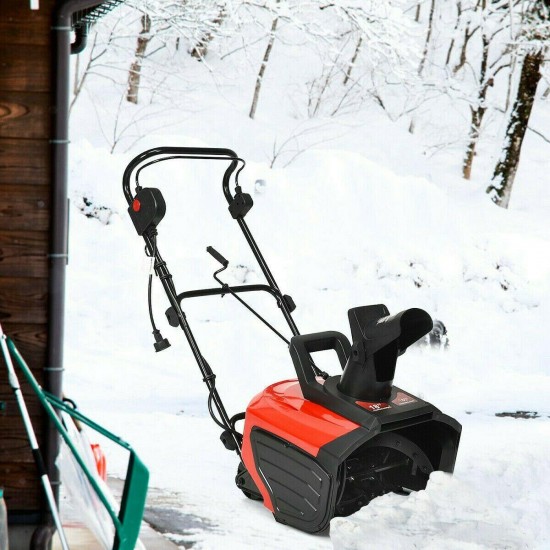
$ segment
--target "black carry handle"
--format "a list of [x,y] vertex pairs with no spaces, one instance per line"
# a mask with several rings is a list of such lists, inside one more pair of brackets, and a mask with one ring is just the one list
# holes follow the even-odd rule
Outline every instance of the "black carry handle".
[[229,263],[227,259],[226,259],[218,252],[211,246],[208,246],[206,249],[207,252],[221,264],[222,264],[224,268],[228,268],[227,267]]
[[311,367],[311,360],[310,353],[328,350],[335,350],[343,370],[351,353],[351,344],[346,336],[336,331],[326,331],[322,332],[295,336],[291,338],[289,349],[304,397],[308,398],[307,386],[320,386],[316,379],[316,375]]
[[183,159],[185,156],[202,157],[210,157],[215,156],[230,161],[230,165],[224,173],[222,186],[224,195],[230,205],[233,200],[229,187],[230,177],[237,167],[239,158],[235,152],[229,149],[221,148],[181,147],[175,147],[166,146],[150,149],[144,152],[132,159],[126,168],[123,175],[123,191],[129,206],[131,206],[134,198],[130,186],[131,174],[140,164],[153,157],[167,155],[181,155]]

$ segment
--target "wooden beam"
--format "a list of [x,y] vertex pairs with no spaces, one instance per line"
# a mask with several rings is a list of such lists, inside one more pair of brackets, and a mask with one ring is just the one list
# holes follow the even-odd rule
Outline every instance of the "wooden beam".
[[49,185],[51,176],[50,171],[50,145],[48,140],[0,138],[0,185],[5,184],[40,185]]
[[0,277],[39,277],[46,278],[48,275],[48,242],[49,236],[47,232],[29,231],[6,231],[0,229]]
[[49,47],[21,44],[14,48],[11,44],[4,46],[0,46],[0,90],[39,92],[46,92],[50,90],[50,66],[51,52]]
[[48,186],[27,186],[5,185],[0,183],[0,229],[1,233],[15,231],[48,231],[50,222],[49,203],[50,200],[49,191]]
[[49,93],[22,92],[2,91],[0,99],[0,137],[15,138],[49,139],[50,133],[50,106],[51,98]]
[[[11,430],[16,429],[13,427],[16,423],[22,431],[24,425],[18,423],[21,417],[13,392],[6,379],[7,373],[4,363],[2,363],[3,372],[0,376],[0,401],[4,403],[5,407],[0,413],[0,431],[4,439],[4,428]],[[30,387],[24,380],[22,375],[19,370],[17,372],[30,416],[40,418],[44,412],[41,405],[35,397]],[[33,373],[38,380],[43,378],[40,372]],[[37,425],[37,429],[41,429],[41,425]],[[0,448],[0,454],[4,451]],[[17,422],[13,422],[15,418]],[[9,423],[9,428],[6,427]]]
[[[53,85],[52,72],[52,16],[57,0],[40,0],[40,10],[32,11],[28,0],[0,0],[0,279],[0,320],[7,335],[11,336],[39,382],[44,383],[44,368],[48,366],[48,263],[51,194],[52,190],[51,149],[51,106]],[[37,512],[46,510],[43,494],[16,402],[8,385],[6,370],[0,358],[0,401],[7,402],[7,409],[0,412],[0,482],[10,512]],[[40,445],[45,452],[45,415],[22,375],[18,374]]]
[[[15,343],[18,349],[33,372],[39,383],[43,383],[42,374],[42,368],[47,365],[47,351],[46,347],[47,341],[47,330],[48,328],[46,324],[19,323],[14,323],[8,321],[1,323],[4,331]],[[0,366],[0,379],[7,383],[7,378],[2,377],[2,370]],[[2,279],[0,279],[0,288],[2,285]],[[0,447],[1,445],[1,434],[0,436]]]
[[[7,462],[20,462],[33,463],[34,461],[29,442],[20,414],[19,410],[15,402],[8,401],[6,407],[13,412],[13,416],[0,416],[0,431],[2,434],[2,445],[0,448],[0,463]],[[42,439],[43,411],[37,407],[32,407],[34,414],[31,413],[31,400],[26,398],[30,395],[25,391],[25,400],[31,416],[31,422],[39,443]]]
[[48,46],[50,42],[51,10],[52,0],[41,0],[41,9],[37,11],[32,11],[25,6],[21,0],[4,0],[1,7],[2,15],[0,19],[0,45],[23,44]]
[[47,323],[47,301],[48,283],[47,279],[37,278],[27,278],[19,277],[15,278],[7,277],[3,277],[0,281],[0,320],[3,324],[8,321],[12,323],[38,324]]
[[34,463],[9,461],[0,463],[0,475],[4,488],[4,497],[6,501],[7,507],[11,512],[15,512],[32,510],[39,510],[41,502],[42,490],[36,471],[36,467]]

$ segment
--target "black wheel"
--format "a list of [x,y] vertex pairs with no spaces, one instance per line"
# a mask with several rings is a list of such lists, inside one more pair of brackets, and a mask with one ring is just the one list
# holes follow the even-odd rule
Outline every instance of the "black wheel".
[[240,462],[238,468],[237,474],[235,480],[237,487],[239,487],[246,497],[252,500],[263,501],[263,498],[250,474],[242,462]]

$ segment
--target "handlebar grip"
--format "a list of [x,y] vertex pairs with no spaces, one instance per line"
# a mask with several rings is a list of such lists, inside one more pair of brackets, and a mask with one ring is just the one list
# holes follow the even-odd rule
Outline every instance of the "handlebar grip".
[[218,252],[212,247],[208,246],[206,249],[207,252],[220,263],[225,267],[226,269],[229,263],[227,259],[226,259]]
[[345,365],[351,354],[351,346],[346,336],[336,331],[327,331],[325,332],[315,333],[295,336],[291,338],[289,349],[300,384],[306,398],[307,386],[316,386],[318,383],[311,367],[311,358],[309,354],[315,352],[329,350],[333,350],[337,353],[342,369]]

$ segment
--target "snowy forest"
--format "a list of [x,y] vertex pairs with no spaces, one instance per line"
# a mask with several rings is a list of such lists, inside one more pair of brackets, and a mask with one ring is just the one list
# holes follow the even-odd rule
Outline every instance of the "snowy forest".
[[[84,18],[76,34],[83,51],[71,57],[70,168],[71,223],[67,307],[66,392],[86,411],[134,445],[151,471],[151,497],[144,517],[154,525],[158,510],[171,509],[176,519],[165,535],[182,548],[365,550],[380,545],[403,549],[550,549],[550,358],[547,329],[550,323],[550,51],[550,0],[127,0],[98,20]],[[275,522],[266,507],[245,498],[234,484],[238,458],[225,452],[207,409],[207,392],[185,339],[163,317],[168,303],[156,278],[152,289],[155,317],[172,347],[158,354],[154,352],[147,303],[147,282],[151,267],[130,220],[121,187],[122,172],[131,159],[146,149],[163,145],[230,148],[247,162],[239,181],[255,202],[246,218],[283,293],[289,293],[298,306],[293,315],[302,334],[333,330],[349,334],[348,309],[364,304],[385,304],[392,314],[410,307],[424,308],[443,327],[437,340],[410,347],[397,363],[395,384],[441,409],[463,425],[454,475],[433,472],[426,489],[409,495],[385,494],[350,516],[332,519],[329,534],[313,536]],[[162,188],[168,211],[158,230],[158,240],[179,292],[213,286],[212,273],[219,267],[204,250],[212,245],[230,262],[224,280],[230,285],[266,283],[261,271],[227,210],[221,187],[222,163],[174,161],[154,165],[142,174],[144,185]],[[252,398],[270,384],[296,377],[288,349],[236,301],[229,296],[186,301],[183,308],[203,353],[217,376],[217,387],[231,415],[244,410]],[[269,297],[250,297],[250,303],[288,338],[288,327]],[[125,460],[104,441],[110,477],[123,477]],[[335,358],[319,356],[319,366],[331,374],[341,369]]]
[[[550,34],[549,3],[540,1],[510,0],[411,1],[323,2],[163,1],[131,1],[118,11],[98,27],[85,24],[91,46],[76,62],[72,102],[73,106],[89,79],[97,82],[94,101],[99,110],[105,84],[120,98],[117,105],[109,111],[112,127],[102,128],[111,150],[124,149],[151,130],[145,122],[153,118],[172,119],[171,110],[181,115],[194,109],[187,96],[199,85],[195,77],[210,78],[222,89],[236,79],[250,81],[248,117],[265,116],[267,96],[278,95],[280,112],[295,119],[297,127],[284,138],[274,139],[269,164],[289,165],[302,151],[324,141],[326,134],[343,133],[358,113],[376,104],[393,123],[399,121],[417,136],[430,156],[445,150],[460,157],[460,169],[464,179],[470,180],[481,150],[491,149],[491,166],[479,166],[487,182],[487,193],[497,205],[508,208],[525,134],[531,132],[548,144],[550,137],[530,122],[532,109],[549,98],[550,87],[544,62],[545,44]],[[284,82],[274,80],[274,55],[288,60]]]

